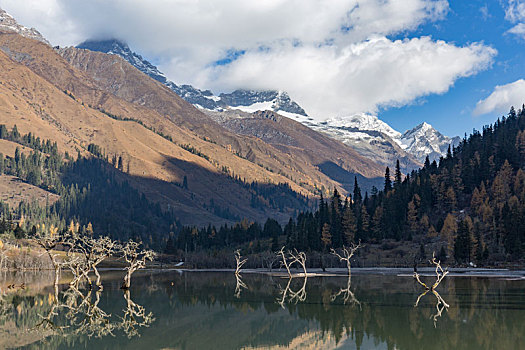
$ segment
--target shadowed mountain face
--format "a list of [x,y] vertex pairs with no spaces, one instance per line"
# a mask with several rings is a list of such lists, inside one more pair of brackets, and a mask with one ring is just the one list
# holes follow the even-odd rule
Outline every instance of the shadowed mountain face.
[[[297,208],[270,209],[255,209],[250,206],[251,199],[255,192],[231,176],[235,169],[234,164],[239,164],[236,173],[252,174],[251,179],[275,179],[273,183],[286,182],[283,177],[237,156],[218,144],[204,140],[188,130],[179,127],[176,123],[167,124],[167,118],[138,105],[127,102],[99,89],[91,78],[70,66],[48,46],[10,33],[0,34],[3,50],[0,54],[0,80],[12,83],[0,85],[4,101],[0,106],[0,122],[10,129],[16,124],[22,135],[30,132],[42,138],[56,141],[60,150],[74,154],[87,155],[87,144],[97,144],[110,156],[121,156],[129,169],[128,175],[135,179],[129,182],[154,201],[179,213],[178,217],[184,224],[200,224],[232,222],[237,218],[249,217],[261,221],[272,215],[284,222]],[[173,129],[173,142],[144,126],[147,120],[163,121]],[[232,216],[225,218],[209,206],[212,199],[225,213],[228,209]],[[116,114],[129,117],[138,116],[144,118],[142,123],[114,118]],[[181,188],[185,175],[187,179],[188,188]],[[113,110],[114,116],[101,110]],[[4,52],[19,61],[12,61]],[[296,191],[302,188],[294,184]],[[226,159],[232,162],[229,166]]]
[[[263,221],[270,216],[282,222],[299,210],[310,206],[296,194],[315,196],[318,190],[347,187],[321,171],[317,165],[325,161],[333,161],[351,173],[359,173],[369,177],[381,176],[383,170],[374,163],[361,157],[345,146],[299,125],[295,126],[289,120],[283,119],[283,133],[301,142],[294,146],[246,133],[238,133],[196,109],[159,82],[145,75],[118,56],[72,48],[54,50],[49,46],[10,32],[2,32],[0,36],[0,62],[3,68],[0,79],[14,83],[0,85],[6,100],[0,107],[0,122],[11,128],[16,124],[22,134],[30,132],[42,138],[56,141],[60,150],[75,154],[88,155],[87,146],[91,144],[97,145],[110,157],[122,157],[127,172],[134,180],[129,182],[155,202],[178,212],[177,217],[184,224],[217,224],[234,221],[246,217]],[[258,196],[257,190],[248,185],[252,182],[274,186],[285,184],[290,188],[281,195],[289,197],[284,208],[253,208],[251,204],[254,196]],[[182,187],[185,178],[189,186]]]
[[272,145],[291,154],[296,150],[302,150],[302,154],[306,161],[316,165],[321,172],[338,183],[349,192],[353,191],[354,177],[358,178],[359,183],[363,189],[369,191],[372,186],[380,187],[383,180],[382,176],[372,177],[365,177],[355,170],[361,166],[366,168],[367,164],[356,162],[360,157],[356,156],[356,151],[350,147],[323,134],[309,128],[300,123],[272,111],[260,111],[252,113],[232,110],[220,112],[208,112],[208,114],[220,124],[228,129],[240,134],[255,136]]

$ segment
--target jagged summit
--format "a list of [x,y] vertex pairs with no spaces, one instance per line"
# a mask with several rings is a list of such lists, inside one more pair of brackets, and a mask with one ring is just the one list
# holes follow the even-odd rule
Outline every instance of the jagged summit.
[[42,35],[39,31],[33,28],[28,28],[19,24],[12,16],[2,9],[0,7],[0,30],[15,32],[22,36],[42,42],[50,46],[50,44]]
[[224,93],[219,95],[220,101],[226,105],[235,109],[240,109],[249,112],[254,112],[260,110],[271,110],[275,112],[284,112],[303,116],[307,116],[306,112],[294,101],[290,97],[286,92],[273,90],[259,91],[239,89],[227,94]]
[[340,128],[344,128],[350,131],[361,131],[380,132],[390,137],[395,140],[401,136],[401,133],[395,130],[389,125],[380,119],[376,116],[364,113],[345,118],[333,118],[326,121],[326,124],[334,125]]
[[342,118],[332,118],[325,121],[319,121],[311,118],[301,106],[291,99],[287,92],[272,90],[260,91],[244,89],[239,89],[229,93],[222,93],[216,97],[211,90],[202,90],[189,85],[179,85],[167,79],[165,75],[155,66],[138,54],[132,51],[127,44],[119,40],[113,39],[101,41],[89,40],[76,47],[111,54],[119,55],[139,70],[165,85],[186,101],[203,110],[218,112],[230,110],[238,110],[250,113],[267,110],[275,112],[299,122],[315,130],[323,132],[355,149],[361,155],[370,158],[383,165],[393,165],[398,158],[406,172],[421,166],[427,155],[433,160],[445,154],[449,144],[456,145],[460,139],[451,139],[439,133],[428,123],[423,123],[402,134],[376,116],[364,113]]
[[156,80],[164,84],[167,82],[165,75],[149,62],[140,55],[132,51],[126,43],[117,39],[110,39],[106,40],[87,40],[77,46],[77,48],[117,55],[120,56],[144,73]]
[[269,109],[278,112],[283,112],[307,116],[306,112],[297,103],[292,100],[286,92],[269,90],[268,91],[238,90],[228,93],[223,93],[216,97],[210,90],[202,90],[186,84],[180,85],[168,80],[164,74],[155,66],[138,54],[132,51],[126,43],[117,39],[110,39],[108,40],[88,40],[78,45],[77,48],[119,55],[135,67],[152,78],[164,84],[184,99],[198,108],[217,111],[232,107],[246,111],[253,111]]
[[424,122],[411,129],[406,131],[400,138],[401,146],[408,152],[414,155],[422,163],[428,155],[430,161],[436,160],[440,157],[445,154],[449,146],[457,146],[461,140],[458,136],[451,138],[443,135],[426,122]]

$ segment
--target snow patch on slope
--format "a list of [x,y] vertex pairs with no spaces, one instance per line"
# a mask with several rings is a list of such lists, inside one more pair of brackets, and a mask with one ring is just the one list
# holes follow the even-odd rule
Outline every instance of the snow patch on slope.
[[39,31],[33,28],[28,28],[19,24],[15,19],[4,10],[0,9],[0,30],[11,31],[9,32],[14,32],[22,36],[45,43],[45,44],[50,45],[50,44],[41,34]]

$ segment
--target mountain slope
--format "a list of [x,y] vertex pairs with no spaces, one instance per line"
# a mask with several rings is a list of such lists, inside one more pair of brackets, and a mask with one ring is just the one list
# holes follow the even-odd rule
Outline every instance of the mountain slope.
[[[262,209],[253,208],[250,204],[255,191],[223,173],[210,161],[179,146],[134,121],[116,120],[98,110],[90,107],[81,99],[58,88],[45,79],[23,65],[8,58],[4,53],[0,51],[0,82],[1,102],[0,107],[0,123],[5,124],[10,128],[16,124],[22,134],[30,132],[42,138],[56,140],[61,151],[67,151],[71,154],[81,153],[87,155],[86,146],[92,143],[101,146],[108,155],[121,156],[128,165],[131,184],[152,199],[170,207],[184,224],[195,224],[222,223],[246,217],[262,220],[269,216],[285,221],[299,202],[281,209],[269,207]],[[48,46],[12,33],[0,34],[0,44],[14,56],[16,51],[31,55],[29,63],[35,70],[54,74],[59,82],[63,78],[72,88],[77,87],[80,92],[84,89],[120,108],[126,108],[130,114],[137,113],[135,106],[112,97],[91,85],[89,77],[66,65],[60,70],[57,65],[45,68],[43,64],[67,63]],[[255,166],[266,176],[273,176],[277,182],[282,177]],[[183,176],[187,176],[188,188],[181,187]],[[221,207],[222,214],[209,205],[212,198],[216,207]],[[182,129],[179,134],[191,139],[192,135]],[[233,198],[230,193],[237,193]]]
[[[297,193],[313,196],[319,188],[331,189],[335,186],[343,190],[342,184],[319,169],[300,148],[283,149],[254,136],[240,135],[229,131],[179,97],[166,87],[145,75],[117,56],[70,48],[54,50],[47,45],[4,31],[0,36],[2,56],[0,81],[11,83],[2,85],[4,92],[0,122],[12,127],[16,123],[22,133],[30,132],[41,137],[56,140],[60,150],[75,154],[87,155],[87,145],[94,144],[100,146],[109,157],[122,157],[125,167],[129,167],[130,183],[153,200],[174,211],[183,224],[218,224],[239,220],[245,217],[262,221],[271,216],[283,222],[298,209],[308,205]],[[351,171],[373,177],[381,175],[383,169],[349,150],[341,163]],[[186,176],[188,187],[181,186]],[[251,181],[257,181],[260,185],[250,186]],[[286,184],[289,189],[277,185]]]
[[316,165],[322,173],[339,182],[349,192],[353,190],[354,176],[357,176],[362,187],[368,191],[372,185],[378,186],[383,180],[381,176],[371,179],[367,178],[358,173],[345,170],[357,166],[368,166],[363,163],[356,163],[359,157],[348,157],[356,153],[353,149],[324,134],[313,130],[300,123],[269,110],[248,113],[237,110],[229,110],[220,112],[207,112],[217,121],[228,129],[240,134],[255,136],[287,153],[296,155],[303,161]]
[[[425,137],[425,134],[417,133],[407,134],[403,141],[401,134],[374,116],[363,114],[345,118],[333,118],[321,123],[309,117],[302,107],[292,100],[286,92],[280,91],[267,91],[237,90],[230,93],[221,93],[218,97],[209,90],[201,90],[189,85],[178,85],[168,80],[164,74],[148,61],[130,49],[127,44],[117,40],[94,41],[90,39],[76,47],[120,56],[142,72],[165,85],[188,102],[201,109],[217,112],[232,110],[238,110],[251,113],[258,111],[270,110],[297,121],[313,129],[327,134],[333,138],[350,146],[362,156],[372,159],[384,166],[391,166],[399,159],[404,171],[407,172],[420,167],[428,154],[432,160],[445,154],[448,144],[456,142],[440,134],[435,137]],[[420,140],[409,140],[410,135],[423,138]]]
[[397,139],[402,135],[374,116],[363,114],[354,116],[350,118],[336,118],[323,122],[319,122],[312,119],[297,118],[304,124],[313,129],[331,136],[331,137],[344,143],[355,150],[361,155],[369,158],[384,166],[392,167],[398,159],[403,172],[408,172],[423,165],[416,158],[402,148]]
[[230,93],[223,93],[216,97],[210,90],[201,90],[189,85],[180,85],[168,80],[164,74],[155,66],[138,54],[132,51],[126,43],[115,39],[109,40],[89,40],[77,45],[77,48],[90,50],[120,56],[136,68],[145,74],[165,85],[185,100],[199,108],[216,111],[220,111],[230,107],[247,106],[259,103],[270,103],[267,109],[279,112],[284,112],[293,113],[306,116],[306,113],[296,102],[292,101],[286,92],[278,91],[267,91],[237,90]]

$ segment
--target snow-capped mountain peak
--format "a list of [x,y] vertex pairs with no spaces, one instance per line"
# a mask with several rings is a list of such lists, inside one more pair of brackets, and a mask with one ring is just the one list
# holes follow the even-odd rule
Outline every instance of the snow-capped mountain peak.
[[388,136],[394,140],[398,140],[401,136],[401,133],[395,130],[386,123],[381,120],[376,116],[364,113],[358,114],[348,117],[342,118],[334,118],[330,119],[322,123],[328,125],[332,125],[340,128],[344,128],[350,131],[363,131],[380,132]]
[[423,122],[412,129],[408,130],[401,136],[400,140],[402,148],[408,152],[416,156],[417,160],[424,161],[427,156],[429,157],[430,161],[436,160],[447,152],[449,145],[453,147],[458,145],[460,141],[459,137],[450,138],[442,134],[433,128],[430,124]]
[[50,46],[50,43],[42,36],[40,32],[33,28],[28,28],[19,24],[12,16],[5,11],[0,8],[0,30],[15,32],[22,36],[32,39],[40,41]]
[[226,106],[228,106],[234,109],[239,109],[248,112],[254,112],[258,110],[272,110],[276,112],[284,112],[307,117],[306,112],[294,101],[290,97],[286,92],[282,91],[268,90],[264,91],[244,90],[236,90],[230,93],[223,93],[219,95],[220,101]]
[[258,111],[270,110],[301,123],[315,130],[326,133],[332,137],[349,145],[362,155],[370,158],[382,164],[392,166],[398,158],[405,172],[417,168],[424,162],[426,156],[433,160],[445,154],[449,144],[457,145],[459,138],[451,139],[439,133],[429,123],[423,123],[402,134],[376,116],[364,113],[351,116],[334,118],[320,121],[309,116],[301,106],[291,99],[285,91],[270,90],[262,91],[241,89],[228,93],[221,93],[218,97],[209,90],[201,90],[190,85],[179,85],[167,79],[165,75],[155,66],[138,54],[134,52],[124,43],[118,40],[113,39],[101,41],[86,41],[76,47],[118,55],[147,75],[165,85],[185,100],[197,107],[206,110],[219,112],[230,109],[252,113]]
[[152,65],[149,61],[145,60],[142,56],[132,51],[126,43],[116,39],[111,39],[109,40],[104,40],[100,41],[90,40],[84,42],[78,45],[77,48],[106,53],[120,56],[142,72],[162,83],[166,83],[167,80],[164,74],[158,70],[156,66]]

